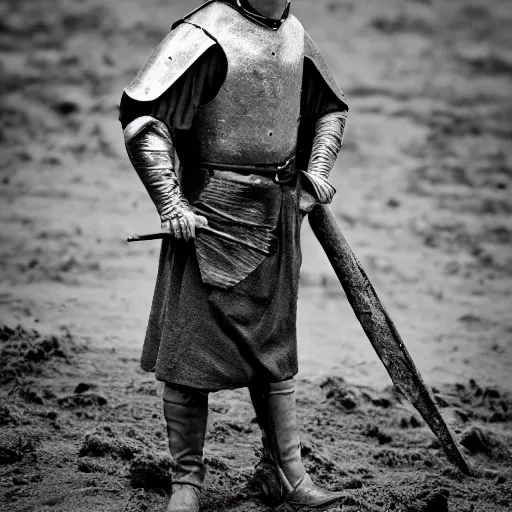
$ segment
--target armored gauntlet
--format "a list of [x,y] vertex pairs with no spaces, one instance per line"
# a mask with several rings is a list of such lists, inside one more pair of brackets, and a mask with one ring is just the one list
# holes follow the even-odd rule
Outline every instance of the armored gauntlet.
[[163,225],[168,221],[172,224],[174,231],[186,233],[187,218],[193,215],[190,205],[182,194],[174,168],[174,149],[171,135],[166,125],[162,122],[150,116],[143,116],[132,121],[124,130],[125,141],[127,152],[132,163],[155,205]]
[[311,154],[307,171],[302,174],[307,179],[311,191],[320,204],[327,204],[331,202],[336,190],[328,181],[329,176],[341,148],[347,115],[347,111],[330,113],[323,116],[316,122]]

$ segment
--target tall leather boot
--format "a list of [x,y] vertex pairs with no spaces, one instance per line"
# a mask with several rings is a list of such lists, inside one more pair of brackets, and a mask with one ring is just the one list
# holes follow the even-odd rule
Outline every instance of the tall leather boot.
[[164,405],[164,414],[166,419],[170,450],[176,464],[176,471],[173,479],[172,494],[166,512],[200,512],[200,496],[205,481],[206,469],[203,459],[203,450],[206,430],[208,411],[208,394],[190,389],[178,390],[166,384],[164,391],[163,399]]
[[270,456],[270,449],[267,438],[267,433],[269,426],[269,411],[268,402],[269,384],[262,384],[249,387],[250,396],[254,410],[256,414],[256,419],[262,435],[263,456],[268,455]]
[[276,506],[284,502],[287,493],[281,481],[270,446],[267,435],[269,428],[269,418],[268,395],[269,389],[268,384],[255,386],[249,388],[251,400],[256,414],[256,419],[261,431],[262,449],[260,459],[256,465],[255,472],[251,481],[252,487],[265,497],[271,505]]
[[[302,463],[300,443],[296,415],[295,392],[293,379],[278,383],[270,383],[267,394],[255,389],[251,390],[251,397],[257,416],[258,421],[263,431],[263,445],[268,447],[273,464],[275,477],[268,471],[267,462],[264,455],[259,465],[263,467],[263,472],[260,468],[260,478],[264,473],[266,480],[262,486],[262,490],[273,503],[283,502],[300,507],[308,507],[312,509],[320,509],[336,503],[345,495],[341,492],[335,492],[324,489],[314,484]],[[266,403],[267,408],[261,407]]]

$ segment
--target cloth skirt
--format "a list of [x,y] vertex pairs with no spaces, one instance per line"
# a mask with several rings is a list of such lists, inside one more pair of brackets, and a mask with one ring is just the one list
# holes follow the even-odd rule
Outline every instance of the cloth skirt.
[[[278,209],[276,213],[275,247],[271,254],[264,256],[253,271],[230,287],[217,286],[204,277],[198,260],[199,242],[167,239],[162,242],[157,279],[140,365],[145,371],[154,372],[158,380],[174,384],[212,391],[250,386],[262,381],[281,381],[292,377],[298,372],[296,326],[298,286],[301,261],[300,238],[301,215],[299,211],[300,182],[296,177],[284,185],[272,182],[273,207]],[[207,217],[210,225],[217,219],[209,217],[209,210],[218,212],[220,208],[229,208],[224,202],[199,212]],[[241,256],[230,252],[224,256],[235,260]],[[269,205],[261,204],[262,208],[268,210]],[[235,199],[242,208],[245,203]]]

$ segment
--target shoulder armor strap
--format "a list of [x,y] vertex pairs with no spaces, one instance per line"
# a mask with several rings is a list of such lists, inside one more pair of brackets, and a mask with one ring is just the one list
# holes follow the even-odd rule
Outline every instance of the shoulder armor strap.
[[335,95],[345,106],[347,105],[345,95],[336,83],[322,55],[310,35],[304,30],[305,38],[305,47],[304,51],[305,57],[311,61],[328,86]]
[[140,71],[134,81],[125,89],[125,93],[132,99],[143,102],[152,101],[158,98],[182,76],[206,51],[217,43],[199,27],[183,21],[175,25],[170,33],[155,50],[144,67]]

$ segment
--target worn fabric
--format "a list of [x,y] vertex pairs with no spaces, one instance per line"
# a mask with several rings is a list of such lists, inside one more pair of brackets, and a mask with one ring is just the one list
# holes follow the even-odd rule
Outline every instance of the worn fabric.
[[300,242],[300,215],[298,207],[298,184],[282,186],[276,184],[281,200],[276,253],[265,259],[247,278],[228,290],[206,285],[202,282],[194,244],[181,241],[163,241],[156,287],[142,357],[142,368],[148,371],[155,371],[157,379],[187,386],[213,390],[244,387],[262,378],[276,380],[293,376],[297,373],[296,317],[299,272],[301,263]]
[[196,213],[208,219],[208,230],[202,230],[197,235],[195,245],[203,283],[225,289],[229,289],[244,279],[256,269],[268,256],[273,254],[277,248],[277,232],[282,202],[282,192],[273,180],[273,175],[267,176],[248,174],[230,170],[218,169],[213,168],[203,170],[208,174],[205,186],[193,204]]
[[[274,184],[271,203],[275,205],[276,192],[279,198],[274,254],[262,259],[250,274],[229,290],[206,284],[202,280],[194,242],[163,240],[156,285],[141,361],[142,369],[154,372],[158,380],[195,388],[215,390],[249,386],[261,381],[279,381],[293,377],[298,372],[296,329],[296,318],[299,274],[301,261],[300,238],[301,215],[299,211],[300,180],[296,178],[286,185]],[[189,131],[198,108],[214,96],[222,84],[225,63],[220,56],[220,48],[213,47],[169,90],[157,101],[141,104],[123,96],[120,121],[125,125],[138,116],[151,115],[165,122],[172,130],[181,166],[182,188],[193,205],[206,182],[194,157],[194,143]],[[314,132],[314,122],[328,112],[341,111],[346,108],[328,88],[314,66],[305,62],[297,160],[297,169],[306,170]],[[225,208],[220,217],[230,214]]]

